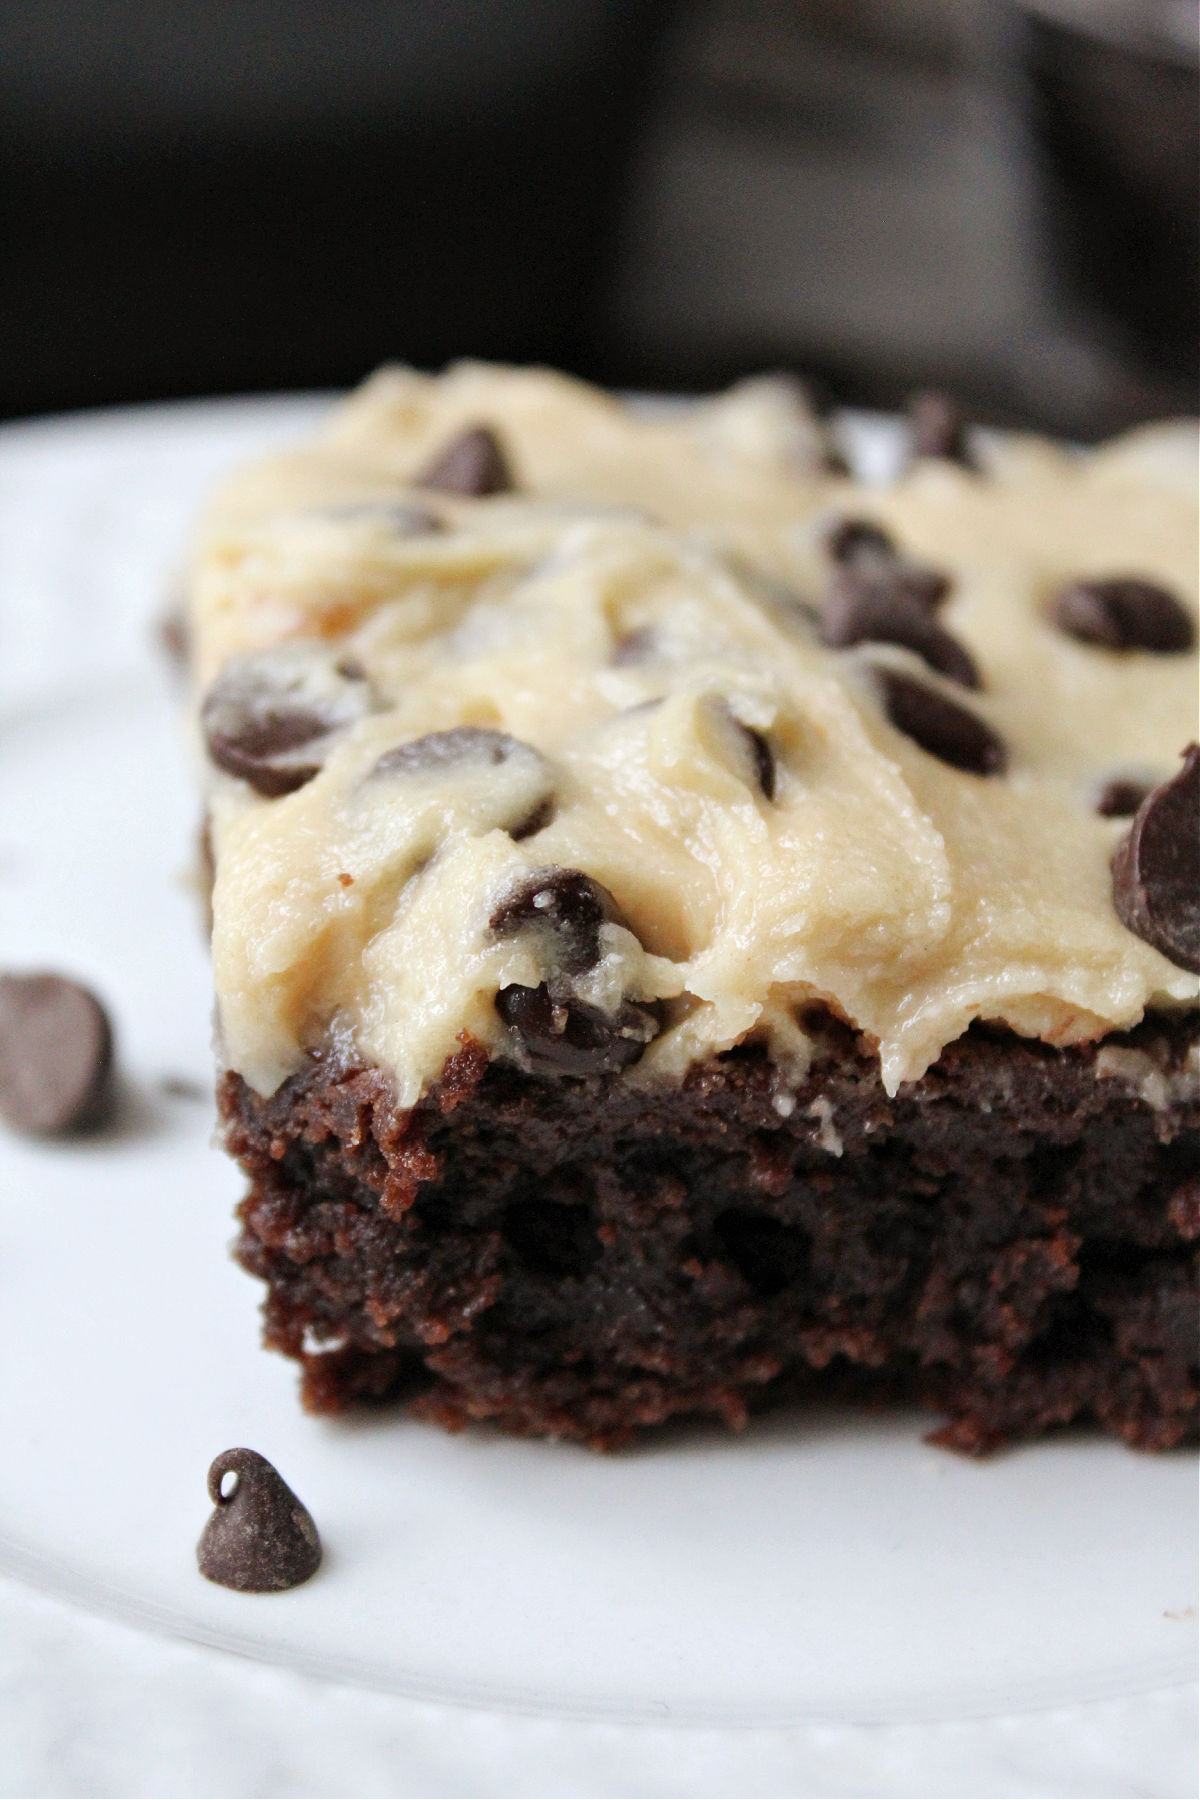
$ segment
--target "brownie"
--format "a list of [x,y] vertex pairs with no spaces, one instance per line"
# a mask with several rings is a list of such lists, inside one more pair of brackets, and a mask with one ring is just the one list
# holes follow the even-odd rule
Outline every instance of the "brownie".
[[1080,457],[1027,441],[988,447],[934,396],[913,409],[911,453],[893,486],[872,490],[837,472],[798,389],[770,380],[668,415],[640,413],[551,373],[461,366],[438,378],[385,371],[337,412],[313,443],[235,479],[208,517],[193,570],[190,632],[213,870],[213,946],[225,1138],[250,1179],[237,1255],[267,1285],[266,1342],[302,1363],[304,1402],[318,1412],[393,1397],[453,1429],[473,1420],[606,1448],[678,1414],[742,1422],[752,1408],[815,1392],[933,1409],[941,1442],[973,1454],[1081,1418],[1145,1449],[1166,1449],[1197,1432],[1197,1239],[1200,1234],[1200,754],[1195,744],[1195,511],[1186,432],[1160,427]]
[[[1084,1417],[1143,1449],[1164,1449],[1196,1433],[1200,1104],[1184,1073],[1200,1042],[1196,1020],[1150,1022],[1106,1045],[1112,1074],[1098,1076],[1096,1047],[1059,1050],[977,1026],[948,1048],[933,1068],[889,1100],[872,1059],[845,1029],[824,1023],[821,1055],[784,1110],[763,1052],[739,1049],[695,1069],[671,1091],[628,1090],[617,1077],[576,1080],[524,1073],[466,1045],[416,1110],[398,1113],[379,1074],[315,1064],[264,1101],[232,1074],[220,1092],[230,1147],[252,1178],[240,1215],[239,1261],[267,1282],[266,1342],[303,1363],[305,1404],[332,1412],[359,1396],[416,1395],[417,1410],[451,1428],[486,1418],[514,1432],[576,1438],[606,1449],[675,1414],[710,1414],[738,1426],[750,1410],[818,1382],[910,1398],[946,1415],[939,1441],[972,1453]],[[1159,1083],[1158,1107],[1143,1097],[1148,1080]]]

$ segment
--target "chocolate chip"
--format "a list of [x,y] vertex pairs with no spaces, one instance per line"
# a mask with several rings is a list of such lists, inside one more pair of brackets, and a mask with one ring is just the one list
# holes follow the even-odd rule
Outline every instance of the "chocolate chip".
[[1177,598],[1159,585],[1135,576],[1076,581],[1059,590],[1052,603],[1053,622],[1066,634],[1082,642],[1116,650],[1140,650],[1171,655],[1191,649],[1196,637],[1191,617]]
[[536,835],[551,823],[555,815],[555,803],[553,797],[546,797],[538,802],[527,816],[509,828],[509,834],[514,842],[522,842]]
[[460,726],[441,731],[429,733],[388,750],[379,758],[371,772],[372,778],[400,774],[443,771],[465,764],[498,766],[518,757],[544,760],[534,747],[496,729],[473,726]]
[[494,1007],[506,1027],[519,1062],[532,1071],[579,1077],[616,1073],[637,1061],[659,1030],[659,1022],[651,1010],[625,1001],[613,1016],[583,1002],[554,998],[546,982],[534,988],[514,984],[497,992]]
[[908,593],[900,567],[872,569],[852,564],[834,570],[821,620],[821,638],[828,646],[843,648],[867,641],[897,644],[912,651],[937,672],[967,688],[979,688],[979,676],[973,658],[961,643],[932,618],[927,607]]
[[215,1508],[196,1547],[200,1572],[211,1582],[247,1593],[282,1591],[300,1585],[316,1573],[322,1558],[320,1539],[310,1514],[268,1461],[252,1450],[233,1447],[215,1458],[208,1472],[207,1486]]
[[885,709],[892,724],[930,754],[956,768],[982,776],[1002,775],[1008,763],[1004,742],[981,718],[920,681],[892,669],[882,669],[875,671],[884,699]]
[[741,728],[749,744],[758,783],[767,801],[773,801],[776,793],[776,762],[770,743],[764,735],[742,723]]
[[1153,789],[1138,808],[1129,832],[1114,854],[1112,865],[1114,907],[1124,926],[1180,967],[1200,974],[1200,750],[1193,743],[1184,754],[1183,767],[1173,779]]
[[831,558],[838,563],[848,563],[863,555],[880,560],[891,560],[897,557],[895,542],[883,527],[870,520],[849,517],[837,521],[826,537],[825,546]]
[[888,533],[872,521],[847,517],[835,525],[826,537],[826,549],[840,571],[850,571],[864,583],[885,585],[911,603],[931,613],[942,603],[953,587],[950,577],[938,570],[910,560],[903,556]]
[[13,1129],[33,1135],[48,1135],[93,1128],[106,1121],[113,1099],[113,1034],[106,1012],[94,995],[82,985],[54,973],[0,976],[0,1114]]
[[479,425],[463,431],[444,447],[415,482],[416,486],[472,497],[482,497],[515,490],[515,483],[500,439],[489,426]]
[[600,957],[600,927],[616,915],[615,903],[606,888],[579,870],[551,866],[531,873],[505,896],[490,917],[489,928],[497,937],[508,937],[531,929],[543,936],[550,960],[565,975],[576,975],[596,965]]
[[924,390],[913,395],[908,403],[909,447],[912,458],[938,458],[954,461],[971,468],[972,462],[966,443],[966,427],[960,408],[950,395],[938,390]]
[[1103,817],[1130,817],[1135,813],[1150,790],[1148,783],[1128,778],[1117,777],[1108,781],[1098,790],[1095,803],[1095,811]]
[[259,795],[273,799],[290,793],[314,778],[322,767],[333,736],[356,722],[370,707],[370,691],[353,658],[332,665],[324,649],[310,645],[291,645],[269,652],[232,657],[210,689],[202,706],[201,721],[209,757],[222,771],[246,781]]

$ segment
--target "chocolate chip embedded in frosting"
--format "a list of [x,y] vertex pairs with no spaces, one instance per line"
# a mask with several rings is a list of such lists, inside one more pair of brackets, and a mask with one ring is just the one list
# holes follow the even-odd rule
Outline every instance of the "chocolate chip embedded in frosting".
[[463,431],[441,450],[415,482],[415,486],[471,497],[482,497],[515,490],[516,485],[502,444],[496,433],[487,425],[479,425]]
[[579,870],[549,867],[532,872],[505,895],[490,917],[489,930],[498,937],[507,937],[532,929],[544,940],[548,952],[547,959],[566,975],[575,975],[595,966],[600,957],[600,927],[616,915],[615,903],[606,888]]
[[886,530],[875,522],[863,518],[847,517],[837,521],[828,532],[825,539],[825,547],[832,560],[838,563],[849,563],[864,555],[879,560],[893,560],[898,555],[894,541]]
[[907,408],[910,453],[913,458],[938,458],[957,462],[968,468],[973,465],[967,446],[965,422],[960,408],[951,396],[941,390],[925,390],[912,395]]
[[1007,767],[1007,751],[1002,739],[980,717],[920,681],[889,668],[875,671],[890,722],[930,754],[954,767],[981,776],[1001,775]]
[[201,710],[201,724],[209,759],[224,772],[243,780],[264,798],[277,798],[299,789],[319,773],[334,737],[364,716],[371,706],[370,688],[354,660],[331,661],[325,647],[297,644],[231,658],[208,691]]
[[839,573],[852,571],[860,580],[886,586],[909,602],[929,612],[934,611],[950,593],[953,584],[949,576],[938,570],[910,560],[901,553],[888,533],[874,522],[859,518],[845,518],[835,524],[826,537],[826,548]]
[[546,982],[534,988],[514,984],[497,992],[494,1008],[506,1027],[518,1061],[534,1072],[581,1077],[616,1073],[636,1062],[659,1031],[659,1021],[651,1010],[625,1001],[613,1016],[577,1000],[555,997]]
[[1195,641],[1195,628],[1187,611],[1176,597],[1156,583],[1138,577],[1081,580],[1065,586],[1055,595],[1051,608],[1054,622],[1063,632],[1081,642],[1115,650],[1141,650],[1161,654],[1173,654],[1189,650]]
[[901,568],[886,566],[878,570],[852,564],[834,570],[821,619],[821,640],[832,647],[843,648],[867,641],[896,644],[912,651],[937,672],[967,688],[978,688],[980,684],[977,666],[967,649],[932,617],[927,607],[907,592]]
[[0,975],[0,1115],[13,1129],[33,1135],[48,1135],[96,1127],[105,1121],[113,1100],[113,1035],[106,1011],[87,988],[58,974]]
[[212,1582],[241,1592],[267,1592],[288,1590],[312,1578],[323,1558],[319,1535],[310,1514],[266,1458],[247,1448],[233,1448],[219,1455],[210,1466],[206,1485],[215,1507],[196,1548],[199,1571]]
[[1114,909],[1125,926],[1181,968],[1200,974],[1200,751],[1194,743],[1185,753],[1182,769],[1172,780],[1153,789],[1138,808],[1129,831],[1113,856],[1112,867]]
[[777,779],[775,756],[768,739],[761,733],[738,722],[747,740],[758,784],[767,801],[774,801]]
[[540,764],[545,760],[533,746],[494,728],[473,726],[461,726],[426,734],[399,745],[383,753],[371,771],[371,778],[401,774],[446,771],[465,765],[499,766],[515,758],[534,759]]
[[1104,817],[1131,817],[1137,810],[1150,790],[1150,783],[1123,777],[1114,777],[1103,784],[1096,793],[1095,812]]

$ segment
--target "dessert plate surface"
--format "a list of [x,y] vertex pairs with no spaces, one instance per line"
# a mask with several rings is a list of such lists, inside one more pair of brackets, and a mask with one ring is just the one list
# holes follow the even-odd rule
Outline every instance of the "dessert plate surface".
[[[115,1017],[125,1085],[120,1119],[103,1137],[69,1145],[0,1138],[0,1568],[94,1610],[273,1663],[416,1697],[581,1717],[758,1724],[815,1719],[948,1719],[1142,1692],[1192,1678],[1197,1508],[1193,1457],[1141,1457],[1089,1433],[1074,1433],[973,1465],[925,1445],[921,1416],[809,1411],[758,1422],[738,1438],[709,1428],[672,1431],[614,1458],[477,1431],[455,1438],[391,1414],[321,1422],[299,1412],[291,1368],[258,1348],[258,1288],[227,1257],[239,1177],[211,1143],[208,970],[188,870],[197,813],[170,683],[152,633],[194,505],[216,471],[309,425],[316,400],[188,405],[7,428],[0,436],[0,963],[62,969],[96,985]],[[283,1596],[243,1597],[205,1584],[194,1567],[210,1458],[241,1443],[270,1457],[318,1519],[327,1563],[312,1584]]]

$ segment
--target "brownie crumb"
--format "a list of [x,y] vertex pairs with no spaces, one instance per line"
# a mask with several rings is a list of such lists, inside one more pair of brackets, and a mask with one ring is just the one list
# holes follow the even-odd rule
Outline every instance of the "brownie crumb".
[[196,1548],[199,1571],[210,1581],[235,1590],[249,1592],[279,1592],[302,1584],[315,1574],[323,1558],[319,1536],[310,1514],[268,1461],[252,1449],[232,1448],[219,1455],[210,1466],[206,1485],[215,1507]]

